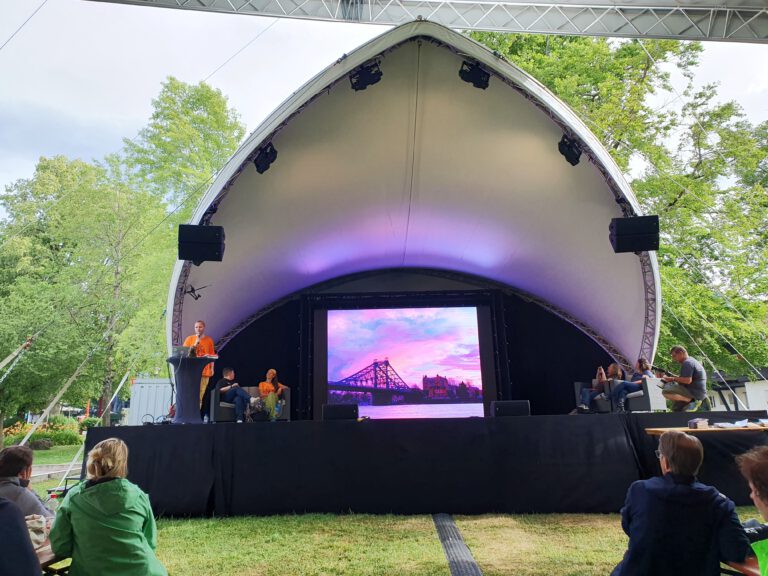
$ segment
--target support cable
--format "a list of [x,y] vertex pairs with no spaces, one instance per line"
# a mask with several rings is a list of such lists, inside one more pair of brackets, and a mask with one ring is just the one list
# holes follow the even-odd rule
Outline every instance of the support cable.
[[758,376],[759,381],[765,378],[761,372],[735,347],[731,341],[710,322],[707,319],[697,308],[686,299],[674,285],[671,281],[669,284],[675,292],[702,320],[709,327],[727,344],[741,357]]
[[103,419],[104,414],[115,399],[123,386],[127,380],[129,375],[135,366],[135,361],[128,369],[126,372],[117,388],[106,405],[102,407],[102,410],[99,418]]
[[[734,311],[753,329],[764,339],[768,342],[768,335],[756,326],[754,325],[754,321],[749,319],[734,305],[729,297],[715,286],[713,286],[718,295],[724,299],[730,308]],[[684,254],[680,254],[690,265],[695,267],[695,264],[688,255]],[[703,275],[700,269],[697,269],[698,273]]]
[[0,52],[9,43],[42,8],[49,0],[44,0],[32,13],[11,35],[0,47]]
[[65,483],[71,472],[76,463],[81,460],[84,449],[84,443],[82,443],[79,448],[77,452],[70,462],[68,467],[64,474],[61,476],[60,480],[55,489],[56,491],[60,490]]
[[73,375],[65,383],[48,406],[34,424],[20,443],[20,445],[25,445],[32,435],[42,423],[49,415],[51,411],[71,385],[79,376],[82,371],[91,359],[102,343],[107,337],[114,327],[120,315],[118,313],[101,338],[93,348],[88,353],[85,358],[77,368]]
[[715,374],[719,377],[721,382],[726,386],[736,400],[737,403],[741,404],[744,410],[748,410],[748,408],[730,386],[712,361],[687,329],[685,325],[677,316],[668,304],[663,303],[663,305],[678,323],[686,334],[687,334],[690,340],[699,351],[704,359],[710,364]]

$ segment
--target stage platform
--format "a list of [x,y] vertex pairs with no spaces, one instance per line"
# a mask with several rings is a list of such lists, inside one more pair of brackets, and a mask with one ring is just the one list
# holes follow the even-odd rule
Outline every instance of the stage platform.
[[[306,421],[243,424],[167,425],[89,429],[85,449],[108,437],[120,437],[130,446],[129,478],[149,494],[155,513],[164,516],[251,515],[316,512],[421,514],[445,512],[455,514],[617,512],[623,504],[627,488],[634,481],[659,473],[654,451],[659,440],[646,434],[644,428],[684,426],[692,414],[623,414],[434,420]],[[768,441],[765,431],[702,434],[706,459],[699,479],[714,486],[741,505],[750,504],[747,487],[733,461],[733,456]],[[765,411],[697,414],[719,422],[767,416]]]

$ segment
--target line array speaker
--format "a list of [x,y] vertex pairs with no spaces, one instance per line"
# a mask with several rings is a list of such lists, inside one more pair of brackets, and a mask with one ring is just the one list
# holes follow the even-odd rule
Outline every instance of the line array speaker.
[[652,251],[659,250],[659,217],[655,215],[612,219],[609,227],[609,239],[615,253]]
[[196,266],[205,261],[222,261],[225,247],[225,239],[224,228],[220,226],[186,225],[179,225],[178,236],[178,259],[192,261]]

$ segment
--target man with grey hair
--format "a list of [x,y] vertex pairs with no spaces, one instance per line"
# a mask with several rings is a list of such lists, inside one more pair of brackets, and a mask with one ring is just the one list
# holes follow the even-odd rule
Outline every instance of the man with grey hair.
[[707,376],[703,366],[698,360],[689,356],[685,347],[678,345],[671,347],[670,353],[673,360],[681,364],[680,376],[665,376],[661,379],[666,383],[661,393],[669,400],[673,401],[672,411],[696,411],[706,397],[706,382]]
[[625,505],[622,509],[622,527],[630,539],[623,561],[612,571],[612,576],[716,576],[720,574],[720,562],[743,563],[749,551],[749,541],[735,511],[734,503],[714,488],[698,482],[696,476],[703,460],[703,447],[696,437],[677,431],[667,431],[661,436],[657,452],[663,476],[634,482],[628,490]]

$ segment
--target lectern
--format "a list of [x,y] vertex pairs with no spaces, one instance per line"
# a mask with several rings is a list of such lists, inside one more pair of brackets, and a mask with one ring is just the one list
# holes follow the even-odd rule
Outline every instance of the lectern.
[[201,357],[187,357],[173,356],[166,360],[174,367],[176,390],[176,412],[173,420],[173,424],[198,424],[202,423],[200,415],[200,382],[204,367],[216,359]]

